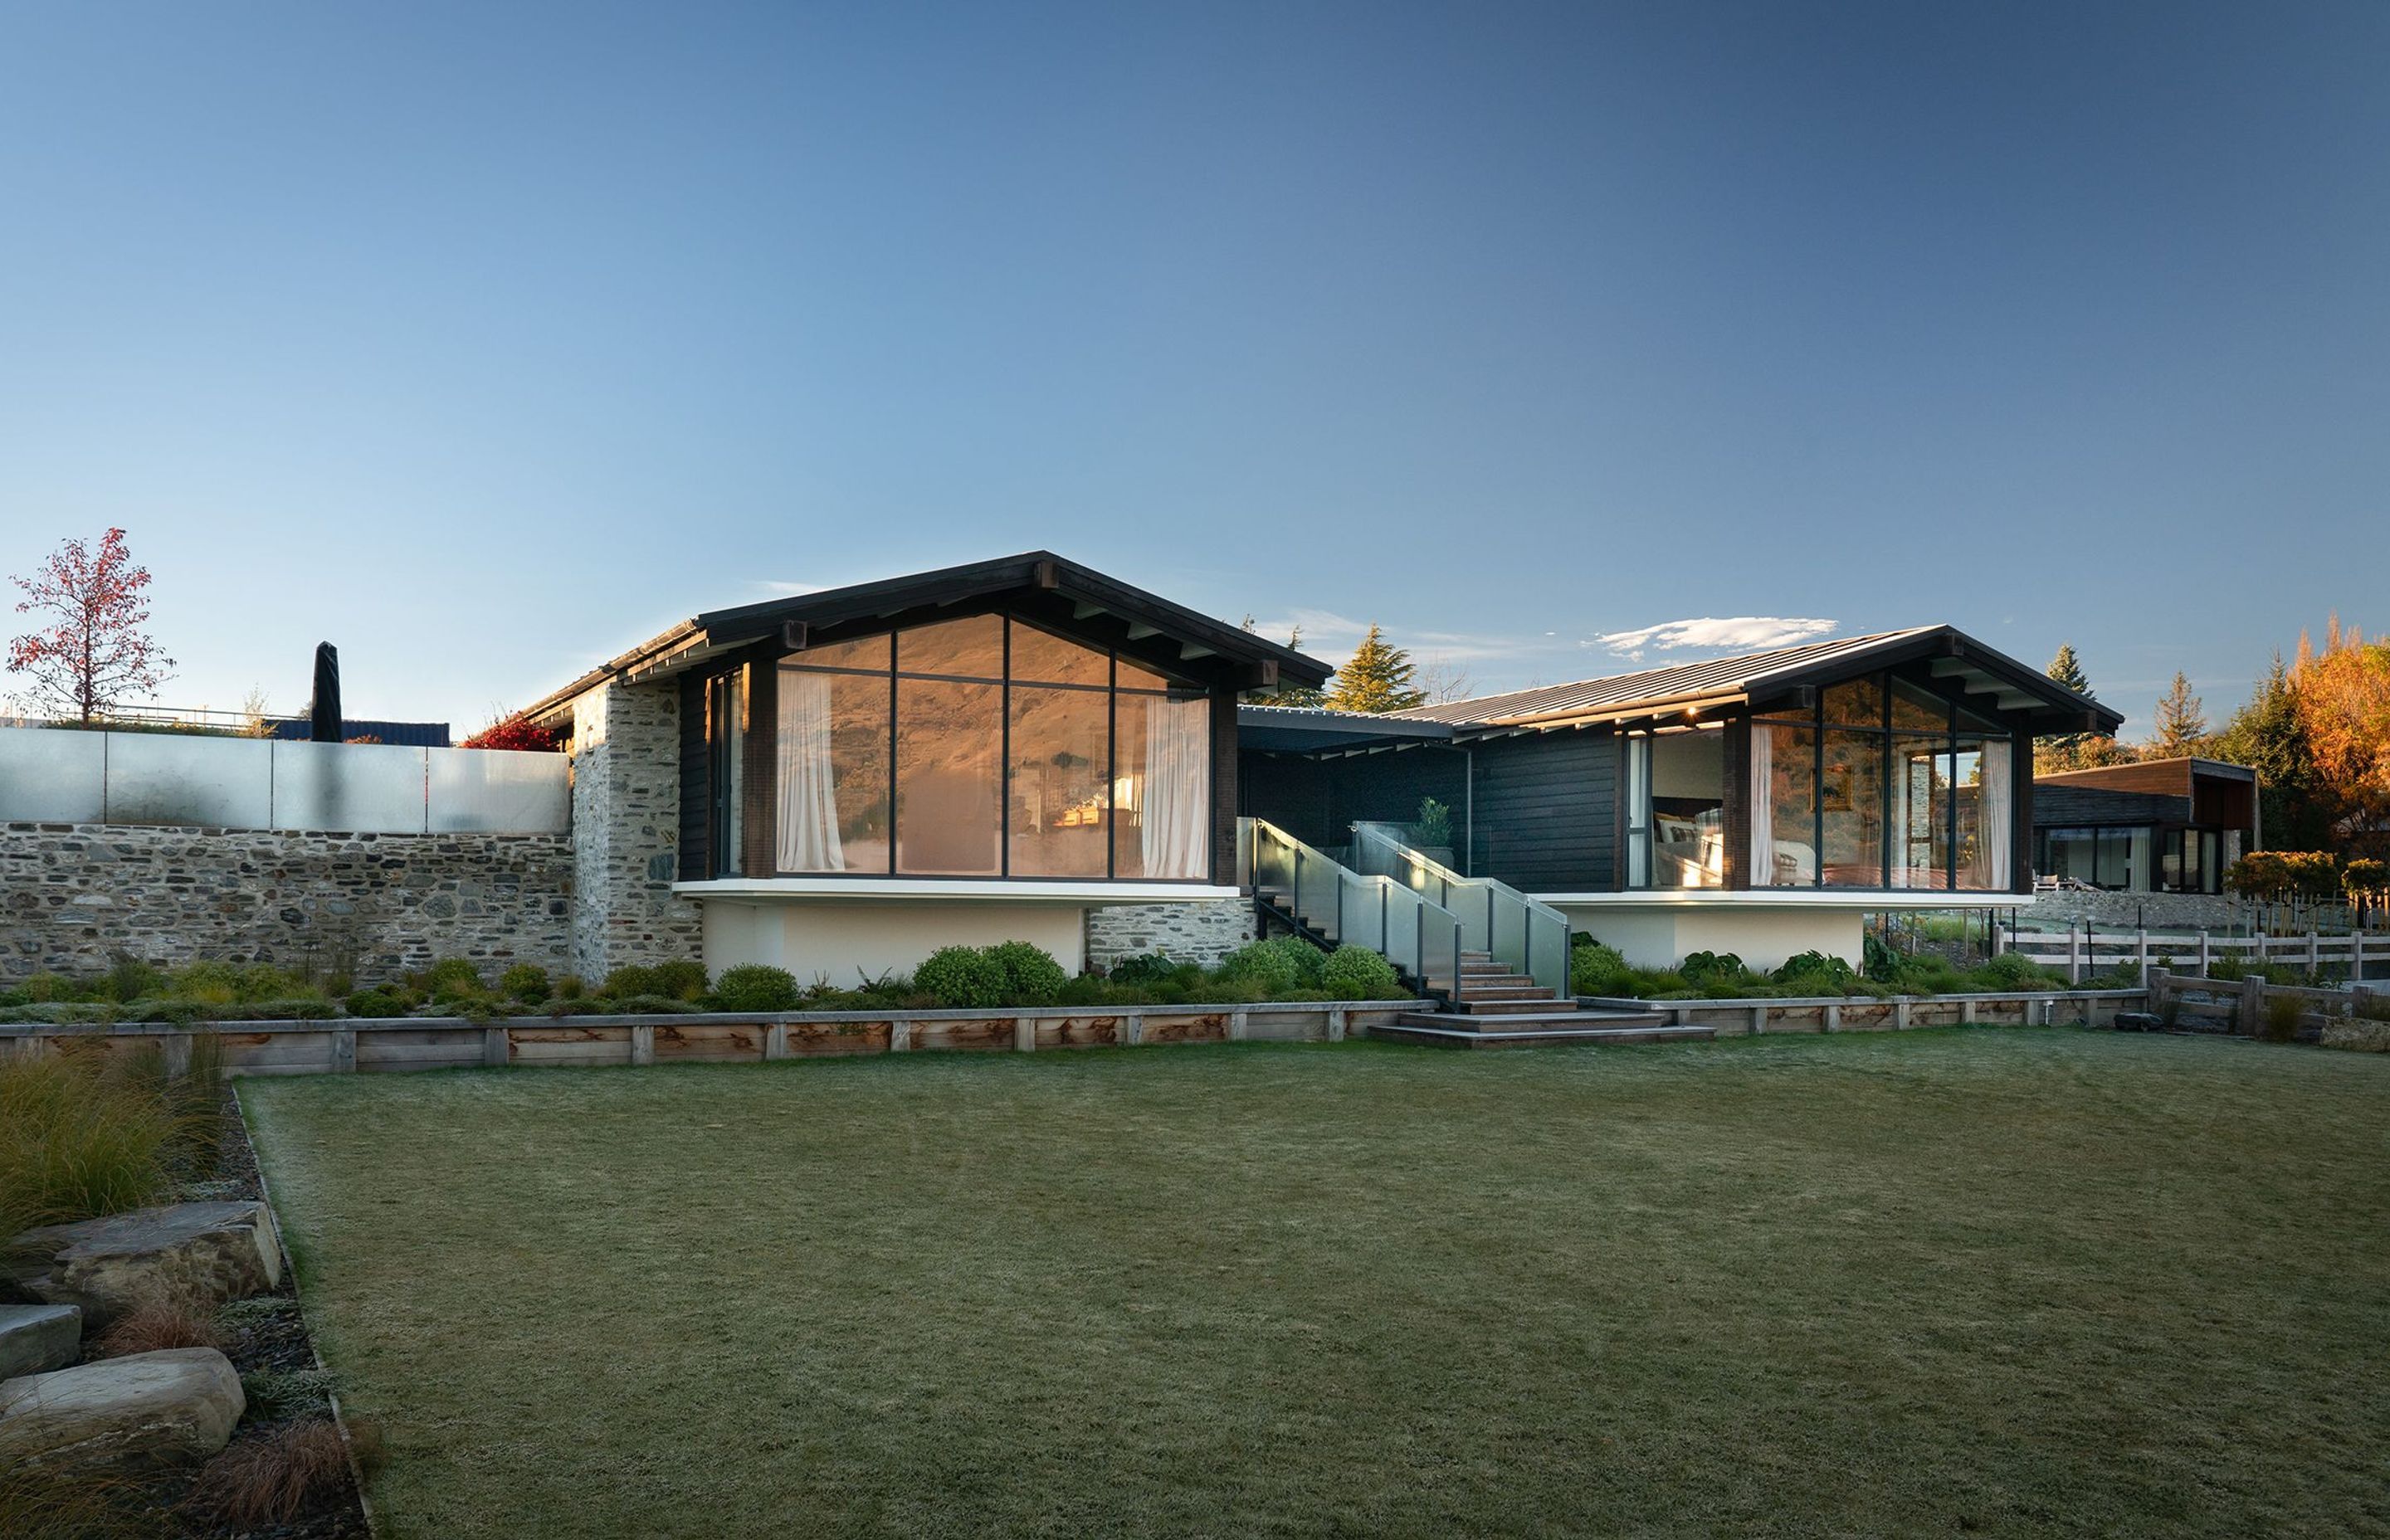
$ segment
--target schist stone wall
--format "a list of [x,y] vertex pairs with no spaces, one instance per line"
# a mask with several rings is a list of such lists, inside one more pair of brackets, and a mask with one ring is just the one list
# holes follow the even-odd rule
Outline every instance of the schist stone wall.
[[559,968],[571,960],[572,841],[561,835],[413,835],[267,832],[176,828],[13,823],[0,827],[0,981],[46,969],[82,976],[103,970],[121,954],[166,967],[199,960],[263,961],[376,980],[447,956]]
[[1242,898],[1173,903],[1118,905],[1089,909],[1086,921],[1086,961],[1091,968],[1107,969],[1128,957],[1162,953],[1177,961],[1215,965],[1231,951],[1255,939],[1257,923],[1252,904]]
[[2104,929],[2132,929],[2140,924],[2152,928],[2223,930],[2247,921],[2246,904],[2233,896],[2092,891],[2056,891],[2038,893],[2025,917],[2038,925],[2085,923]]
[[572,905],[572,962],[573,972],[595,983],[616,967],[702,956],[702,930],[699,907],[670,892],[677,876],[679,831],[679,705],[677,692],[671,685],[603,685],[574,702],[572,843],[577,877]]

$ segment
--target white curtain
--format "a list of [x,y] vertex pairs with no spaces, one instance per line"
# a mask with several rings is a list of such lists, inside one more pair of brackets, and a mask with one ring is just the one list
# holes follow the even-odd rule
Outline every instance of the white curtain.
[[1208,699],[1177,699],[1156,697],[1147,701],[1146,786],[1140,834],[1144,876],[1150,879],[1201,878],[1210,872],[1207,853],[1211,813],[1209,784],[1210,730]]
[[1982,743],[1978,762],[1980,769],[1977,817],[1977,849],[1972,886],[1985,891],[2006,891],[2011,884],[2011,753],[2009,742],[1994,739]]
[[1751,728],[1749,807],[1751,811],[1750,869],[1746,879],[1748,887],[1766,887],[1775,885],[1775,844],[1773,831],[1773,771],[1772,731],[1767,724],[1754,723]]
[[784,871],[838,871],[845,868],[833,779],[830,674],[786,669],[779,675],[777,757],[777,869]]

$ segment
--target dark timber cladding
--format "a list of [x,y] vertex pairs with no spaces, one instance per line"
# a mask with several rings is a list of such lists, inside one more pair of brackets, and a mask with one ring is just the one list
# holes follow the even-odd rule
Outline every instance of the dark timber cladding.
[[1613,734],[1600,729],[1565,730],[1489,739],[1471,746],[1474,758],[1473,820],[1479,871],[1530,892],[1601,891],[1614,886],[1619,744]]

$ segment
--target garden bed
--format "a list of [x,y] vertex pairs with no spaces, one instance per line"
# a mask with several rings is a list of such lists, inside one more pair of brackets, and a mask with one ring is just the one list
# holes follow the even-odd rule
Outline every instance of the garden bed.
[[2139,1008],[2149,993],[2139,987],[1883,996],[1879,995],[1754,996],[1691,999],[1593,995],[1579,997],[1579,1004],[1595,1008],[1663,1013],[1675,1024],[1707,1026],[1718,1036],[1767,1033],[1895,1031],[1934,1026],[2079,1024],[2095,1027],[2112,1024],[2117,1012]]
[[932,1008],[888,1011],[711,1012],[511,1018],[495,1020],[453,1017],[224,1021],[195,1028],[143,1022],[0,1023],[0,1049],[40,1054],[68,1042],[96,1041],[126,1054],[155,1045],[172,1060],[202,1034],[218,1046],[225,1075],[306,1074],[519,1065],[595,1067],[687,1062],[750,1062],[798,1058],[937,1051],[1018,1051],[1228,1042],[1336,1042],[1420,1007],[1421,1001],[1405,1000],[1305,1001],[1124,1007],[1107,1010],[1059,1006],[1002,1010]]

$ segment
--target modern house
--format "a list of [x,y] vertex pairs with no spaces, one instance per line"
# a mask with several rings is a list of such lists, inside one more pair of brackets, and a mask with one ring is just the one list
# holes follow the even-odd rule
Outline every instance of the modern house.
[[1174,943],[1213,955],[1252,935],[1253,915],[1238,886],[1236,702],[1240,692],[1324,682],[1327,664],[1048,553],[1038,553],[706,613],[675,626],[538,701],[525,714],[567,733],[574,765],[574,838],[580,847],[576,961],[587,975],[699,943],[710,969],[758,961],[838,981],[910,968],[940,944],[1028,940],[1077,971],[1092,934],[1123,933],[1131,951]]
[[1640,963],[1669,964],[1696,950],[1733,951],[1758,967],[1812,949],[1859,960],[1862,914],[1891,909],[2008,908],[2031,902],[2034,736],[2114,730],[2119,714],[1946,625],[1803,646],[1421,708],[1387,717],[1248,706],[1240,715],[1240,808],[1322,848],[1343,844],[1353,824],[1408,821],[1428,796],[1449,806],[1458,867],[1515,888]]
[[2037,776],[2034,806],[2035,870],[2044,879],[2129,892],[2221,893],[2223,872],[2261,840],[2257,773],[2250,767],[2199,757],[2180,757]]
[[1310,852],[1315,880],[1355,841],[1355,824],[1406,823],[1430,796],[1452,808],[1449,860],[1412,852],[1404,880],[1490,879],[1551,932],[1565,923],[1656,963],[1712,948],[1766,966],[1811,948],[1858,958],[1863,914],[1891,908],[2010,907],[2031,902],[2033,736],[2114,730],[2118,714],[1945,625],[1863,636],[1375,716],[1243,705],[1239,699],[1325,681],[1327,664],[1044,551],[710,613],[685,622],[536,702],[526,714],[568,733],[573,760],[575,960],[585,974],[700,947],[709,969],[766,961],[810,979],[906,969],[940,944],[1027,939],[1074,969],[1155,948],[1212,956],[1254,933],[1254,820]]

